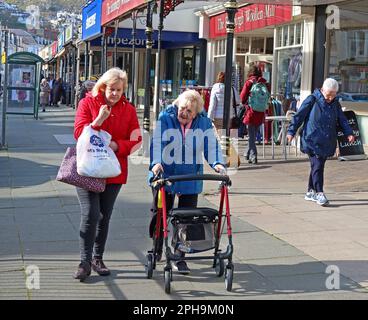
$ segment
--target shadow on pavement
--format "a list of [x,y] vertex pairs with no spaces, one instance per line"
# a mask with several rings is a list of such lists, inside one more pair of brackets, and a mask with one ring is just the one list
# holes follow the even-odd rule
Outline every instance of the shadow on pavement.
[[42,163],[38,163],[30,160],[9,157],[6,162],[2,162],[2,168],[0,168],[0,175],[2,175],[7,171],[10,177],[7,183],[0,185],[0,187],[18,188],[39,185],[50,181],[50,176],[56,176],[59,168],[59,166],[51,165]]

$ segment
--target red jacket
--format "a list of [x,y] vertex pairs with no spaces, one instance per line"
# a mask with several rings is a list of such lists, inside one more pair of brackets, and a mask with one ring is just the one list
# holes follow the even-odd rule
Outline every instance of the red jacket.
[[[125,184],[127,180],[128,171],[128,162],[127,158],[130,154],[138,149],[142,139],[138,120],[135,108],[122,96],[118,103],[112,107],[112,110],[110,116],[103,123],[101,127],[93,127],[97,130],[102,129],[108,132],[112,136],[112,140],[116,142],[119,148],[116,154],[121,166],[122,173],[118,176],[113,178],[108,178],[106,182],[108,184]],[[98,115],[101,106],[106,104],[105,99],[102,93],[95,97],[88,93],[85,98],[80,101],[78,107],[75,119],[74,132],[74,136],[77,140],[82,132],[85,126],[91,124]]]
[[244,118],[243,121],[244,124],[257,126],[261,125],[264,121],[265,112],[261,112],[255,111],[249,107],[248,102],[252,85],[257,82],[268,83],[265,79],[261,77],[251,76],[246,81],[241,92],[240,97],[242,104],[246,106],[246,113]]

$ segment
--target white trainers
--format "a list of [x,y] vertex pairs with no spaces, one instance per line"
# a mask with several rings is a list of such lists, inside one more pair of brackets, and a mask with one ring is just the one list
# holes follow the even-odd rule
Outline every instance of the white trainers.
[[323,192],[319,192],[321,193],[317,193],[315,197],[316,197],[316,201],[318,205],[325,206],[327,206],[329,204],[329,200],[326,197]]
[[315,191],[312,189],[306,193],[304,199],[308,201],[317,201],[316,196],[316,195]]

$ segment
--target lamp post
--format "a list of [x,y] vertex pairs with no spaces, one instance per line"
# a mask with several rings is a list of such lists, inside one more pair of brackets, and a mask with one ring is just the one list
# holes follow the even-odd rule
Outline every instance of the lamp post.
[[160,0],[159,22],[158,27],[158,46],[157,57],[158,55],[157,64],[157,69],[156,67],[157,73],[156,75],[157,79],[157,84],[155,87],[155,92],[154,96],[156,97],[155,106],[155,118],[157,121],[159,114],[160,109],[159,102],[159,98],[160,92],[159,94],[160,84],[161,63],[161,50],[162,32],[163,28],[164,12],[165,0]]
[[149,143],[150,121],[150,109],[151,85],[150,81],[151,65],[151,55],[153,42],[152,39],[153,29],[152,27],[153,9],[156,3],[152,0],[148,0],[147,5],[146,30],[145,32],[147,37],[146,44],[145,79],[145,101],[144,105],[143,128],[143,155],[148,157],[149,151]]
[[237,11],[237,1],[229,1],[224,4],[227,15],[226,29],[227,33],[226,56],[225,81],[224,101],[223,122],[225,131],[225,135],[222,139],[222,145],[226,152],[226,156],[230,156],[230,134],[229,119],[231,107],[232,76],[233,56],[233,45],[235,25],[235,15]]
[[132,37],[132,64],[131,68],[132,76],[131,74],[132,82],[132,88],[131,93],[132,95],[131,100],[133,105],[136,106],[135,95],[135,67],[136,61],[135,57],[136,51],[136,23],[138,15],[138,11],[137,10],[133,10],[131,19],[133,20]]

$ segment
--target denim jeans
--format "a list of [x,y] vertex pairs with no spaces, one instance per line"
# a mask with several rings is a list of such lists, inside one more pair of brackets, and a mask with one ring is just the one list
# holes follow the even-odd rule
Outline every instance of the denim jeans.
[[91,192],[81,188],[77,188],[77,194],[81,209],[80,238],[80,247],[81,261],[92,262],[92,252],[94,257],[102,259],[108,234],[109,224],[115,201],[121,188],[122,184],[107,184],[104,192],[98,193]]
[[248,126],[248,149],[245,155],[247,157],[250,159],[254,157],[257,157],[256,138],[256,135],[259,128],[259,126],[255,126],[250,124]]

